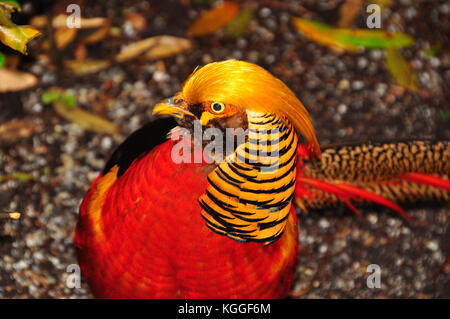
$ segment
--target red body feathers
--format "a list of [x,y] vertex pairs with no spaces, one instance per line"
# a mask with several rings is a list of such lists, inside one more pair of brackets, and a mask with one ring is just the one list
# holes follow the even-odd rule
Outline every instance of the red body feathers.
[[208,228],[200,213],[201,209],[198,200],[207,187],[207,176],[212,168],[206,164],[176,164],[171,160],[172,141],[167,141],[134,162],[125,173],[115,180],[115,171],[97,178],[81,206],[75,241],[80,265],[84,276],[95,296],[105,298],[281,298],[288,293],[294,275],[298,248],[298,235],[296,215],[292,209],[284,236],[270,245],[254,242],[243,243],[215,233]]

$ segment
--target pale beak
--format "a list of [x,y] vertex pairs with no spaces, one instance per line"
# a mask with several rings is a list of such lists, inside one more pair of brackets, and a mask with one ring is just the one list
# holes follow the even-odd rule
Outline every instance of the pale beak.
[[195,117],[195,115],[184,108],[180,105],[176,105],[174,102],[174,98],[172,97],[168,99],[157,104],[154,108],[152,114],[155,115],[170,115],[177,118],[182,119],[186,116],[191,116]]

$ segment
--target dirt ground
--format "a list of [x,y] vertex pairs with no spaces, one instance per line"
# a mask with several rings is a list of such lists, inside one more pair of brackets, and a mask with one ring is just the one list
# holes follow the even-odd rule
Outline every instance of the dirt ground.
[[[195,49],[169,58],[148,61],[138,60],[112,66],[95,74],[78,77],[72,74],[60,73],[41,60],[32,56],[23,59],[20,68],[36,75],[41,82],[38,86],[25,92],[1,95],[0,124],[16,118],[29,119],[37,125],[37,132],[28,138],[0,145],[0,175],[21,172],[31,174],[35,179],[24,181],[12,179],[0,182],[0,202],[2,211],[19,211],[23,213],[20,220],[0,220],[0,298],[92,298],[85,282],[79,289],[67,287],[67,266],[77,263],[73,243],[75,226],[80,203],[89,186],[121,139],[148,121],[153,104],[177,91],[186,77],[199,65],[231,58],[246,60],[263,66],[286,83],[309,110],[321,144],[346,141],[393,140],[416,138],[450,139],[450,125],[444,114],[449,111],[450,55],[448,36],[450,6],[447,1],[399,0],[382,13],[382,28],[406,32],[415,39],[415,45],[401,50],[417,75],[421,90],[415,94],[396,85],[386,69],[383,50],[367,50],[357,54],[337,53],[308,39],[292,26],[290,17],[301,15],[335,25],[339,15],[338,8],[342,1],[307,0],[296,6],[297,1],[254,1],[256,8],[248,30],[242,36],[235,38],[221,31],[209,36],[194,39]],[[414,227],[394,212],[376,207],[366,207],[361,210],[369,221],[368,226],[346,209],[299,213],[301,250],[296,281],[293,287],[293,298],[450,298],[450,223],[449,203],[427,203],[407,207],[408,212],[417,222]],[[89,46],[89,57],[95,59],[117,53],[124,44],[155,35],[164,34],[184,36],[187,28],[210,4],[192,1],[84,1],[82,14],[89,17],[112,16],[113,25],[122,30],[121,36]],[[120,137],[86,131],[57,115],[51,107],[40,102],[42,94],[52,86],[64,88],[76,97],[78,107],[103,116],[120,127]],[[381,288],[367,288],[368,264],[378,264],[381,269]],[[128,12],[138,12],[146,18],[147,26],[139,33],[123,19]],[[361,11],[355,26],[364,28],[366,13]],[[434,56],[426,53],[437,44],[441,48]],[[68,47],[64,54],[73,54],[73,48]]]

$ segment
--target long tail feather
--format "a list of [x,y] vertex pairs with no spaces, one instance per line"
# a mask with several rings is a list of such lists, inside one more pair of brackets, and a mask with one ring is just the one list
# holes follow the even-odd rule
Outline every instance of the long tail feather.
[[356,214],[361,217],[360,213],[353,204],[368,203],[375,203],[389,208],[397,212],[409,221],[413,219],[397,204],[425,200],[449,201],[450,197],[450,142],[444,141],[435,142],[427,141],[412,141],[395,143],[351,145],[336,147],[324,148],[321,159],[314,161],[308,152],[307,148],[300,145],[298,153],[297,176],[297,183],[295,193],[295,202],[304,209],[317,209],[344,204]]

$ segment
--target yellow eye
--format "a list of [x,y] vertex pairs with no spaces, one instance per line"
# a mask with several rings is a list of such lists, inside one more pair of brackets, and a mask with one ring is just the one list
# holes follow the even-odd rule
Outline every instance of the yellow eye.
[[223,103],[219,102],[213,102],[210,107],[213,112],[216,113],[222,113],[225,109],[225,105]]

